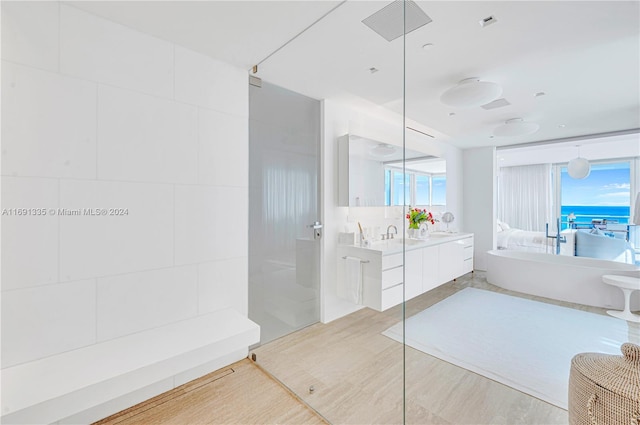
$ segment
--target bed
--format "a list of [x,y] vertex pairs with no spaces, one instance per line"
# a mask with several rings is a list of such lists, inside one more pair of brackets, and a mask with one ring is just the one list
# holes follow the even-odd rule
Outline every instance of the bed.
[[[497,233],[497,249],[509,250],[555,254],[556,239],[546,238],[545,232],[528,231],[520,229],[512,228],[507,224],[498,220]],[[565,230],[560,234],[566,238],[566,243],[561,243],[560,255],[574,255],[574,232]]]
[[[560,255],[586,257],[610,260],[634,264],[635,258],[633,246],[626,239],[610,237],[597,228],[582,230],[568,229],[561,232],[561,236],[565,238],[566,242],[560,244]],[[547,238],[544,232],[529,231],[513,228],[498,219],[497,231],[497,248],[501,250],[508,250],[555,254],[556,240],[552,238]]]

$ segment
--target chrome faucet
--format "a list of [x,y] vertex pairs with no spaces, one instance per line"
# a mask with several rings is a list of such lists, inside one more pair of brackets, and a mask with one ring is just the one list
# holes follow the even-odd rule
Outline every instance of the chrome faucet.
[[390,233],[390,230],[393,228],[395,231],[396,236],[398,233],[397,227],[394,225],[389,225],[387,229],[386,238],[389,239],[393,239],[393,234]]
[[549,233],[549,225],[547,222],[545,225],[545,237],[551,239],[555,239],[555,254],[560,255],[561,248],[560,243],[567,243],[566,236],[561,236],[560,229],[560,218],[557,218],[556,231],[556,235],[552,236]]

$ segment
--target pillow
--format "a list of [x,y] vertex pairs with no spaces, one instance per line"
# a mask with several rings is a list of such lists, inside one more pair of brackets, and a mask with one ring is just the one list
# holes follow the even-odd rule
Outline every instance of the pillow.
[[594,227],[588,232],[591,234],[603,236],[605,236],[604,232],[603,232],[598,228]]
[[497,232],[502,232],[504,230],[503,226],[503,222],[502,222],[499,220],[497,220]]
[[502,222],[502,226],[503,230],[507,230],[511,229],[510,225],[506,224],[508,223]]

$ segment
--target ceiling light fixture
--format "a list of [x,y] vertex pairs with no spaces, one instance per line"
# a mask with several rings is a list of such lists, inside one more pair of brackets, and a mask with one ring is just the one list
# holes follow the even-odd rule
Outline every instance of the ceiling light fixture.
[[535,133],[540,128],[539,124],[531,122],[524,122],[522,118],[514,118],[506,121],[503,125],[496,127],[493,131],[493,135],[499,137],[512,137],[528,135]]
[[499,98],[502,93],[502,89],[498,84],[493,82],[481,81],[478,78],[474,77],[462,80],[456,86],[452,87],[443,93],[440,97],[440,101],[447,105],[460,108],[469,108],[482,106]]
[[569,176],[575,179],[583,179],[589,176],[590,172],[590,164],[588,160],[584,158],[580,157],[580,147],[581,146],[577,145],[578,151],[578,157],[575,158],[569,161],[568,166],[568,172]]
[[387,157],[393,155],[396,151],[396,150],[395,146],[381,143],[377,145],[370,149],[370,154],[376,157]]

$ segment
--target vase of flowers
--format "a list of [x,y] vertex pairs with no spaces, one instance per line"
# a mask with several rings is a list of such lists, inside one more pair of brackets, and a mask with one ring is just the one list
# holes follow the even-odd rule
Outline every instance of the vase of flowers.
[[413,238],[420,238],[420,229],[421,225],[426,226],[428,230],[428,224],[434,225],[436,221],[431,212],[430,212],[425,209],[412,208],[410,207],[406,217],[409,221],[408,237]]

